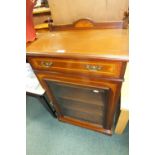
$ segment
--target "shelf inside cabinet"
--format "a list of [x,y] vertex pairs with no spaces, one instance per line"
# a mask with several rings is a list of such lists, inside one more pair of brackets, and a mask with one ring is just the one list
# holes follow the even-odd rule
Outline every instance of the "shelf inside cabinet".
[[104,120],[103,117],[94,115],[92,112],[92,114],[84,113],[86,112],[77,111],[76,109],[72,110],[74,109],[70,110],[72,109],[62,108],[63,115],[66,116],[67,116],[77,119],[88,122],[100,125],[104,126],[103,125]]
[[63,98],[57,98],[57,100],[62,108],[65,108],[78,111],[81,112],[82,112],[95,115],[99,116],[103,116],[103,114],[105,107],[103,106],[98,106],[91,104],[88,103],[88,104],[83,103],[78,101],[65,99]]

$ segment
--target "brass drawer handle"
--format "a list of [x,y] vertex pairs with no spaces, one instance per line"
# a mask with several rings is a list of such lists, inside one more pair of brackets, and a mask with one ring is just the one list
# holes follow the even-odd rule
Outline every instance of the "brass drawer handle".
[[41,66],[46,67],[51,67],[53,64],[53,62],[43,61],[41,61]]
[[94,71],[99,71],[103,68],[101,66],[93,65],[91,65],[87,64],[86,67],[86,69]]

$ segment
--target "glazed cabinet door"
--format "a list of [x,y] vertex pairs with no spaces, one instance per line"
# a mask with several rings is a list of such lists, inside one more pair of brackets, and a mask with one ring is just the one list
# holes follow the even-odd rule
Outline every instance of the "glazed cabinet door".
[[104,125],[105,119],[106,107],[108,100],[108,93],[109,89],[107,88],[102,89],[94,88],[87,87],[70,84],[60,83],[49,80],[46,81],[46,82],[56,101],[56,102],[60,108],[60,112],[64,118],[72,118],[89,124],[89,123],[93,124],[102,128]]
[[55,75],[54,73],[52,74],[36,74],[39,79],[42,85],[46,91],[48,96],[56,111],[59,120],[65,122],[75,125],[111,135],[112,133],[111,129],[112,129],[113,118],[115,110],[116,102],[116,95],[115,93],[118,88],[117,89],[118,84],[116,83],[112,83],[108,81],[96,82],[89,79],[84,79],[84,77],[74,78],[66,76],[61,76]]

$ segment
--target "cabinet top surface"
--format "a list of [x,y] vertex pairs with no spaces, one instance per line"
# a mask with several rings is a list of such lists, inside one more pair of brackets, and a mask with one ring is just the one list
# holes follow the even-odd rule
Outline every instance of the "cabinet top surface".
[[34,55],[53,56],[76,56],[85,57],[89,56],[103,58],[117,59],[128,60],[128,30],[126,29],[101,29],[99,30],[78,30],[60,31],[46,32],[38,33],[37,38],[33,43],[27,44],[27,55]]

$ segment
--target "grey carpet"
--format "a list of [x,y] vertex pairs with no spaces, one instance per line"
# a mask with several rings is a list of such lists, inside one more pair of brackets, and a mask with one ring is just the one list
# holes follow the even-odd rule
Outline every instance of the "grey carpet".
[[26,122],[27,128],[26,126],[27,141],[26,143],[27,155],[129,155],[129,127],[126,128],[125,132],[121,135],[113,135],[112,137],[86,129],[85,129],[64,123],[60,122],[51,116],[51,115],[43,106],[37,98],[27,96],[26,115]]

